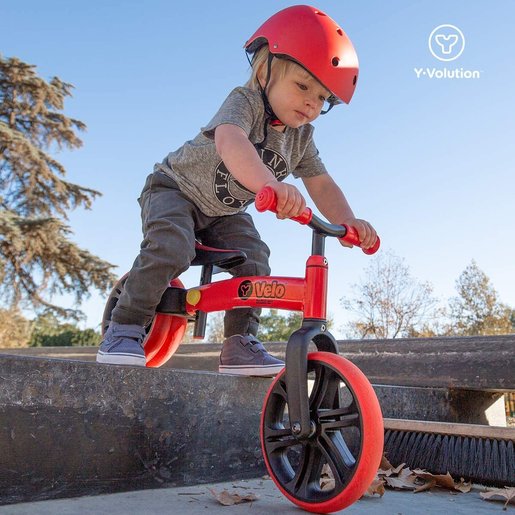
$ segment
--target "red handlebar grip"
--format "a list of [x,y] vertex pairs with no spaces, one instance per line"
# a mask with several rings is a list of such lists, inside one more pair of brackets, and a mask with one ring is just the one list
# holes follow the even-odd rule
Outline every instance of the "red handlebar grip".
[[371,247],[367,249],[362,249],[365,254],[370,255],[374,254],[379,250],[380,244],[380,239],[378,235],[375,244]]
[[[360,246],[360,242],[359,237],[357,230],[353,227],[343,224],[347,230],[347,234],[343,237],[339,239],[353,245]],[[380,246],[380,240],[378,236],[376,242],[372,247],[366,249],[362,249],[365,254],[370,255],[376,253]]]
[[277,204],[277,200],[275,192],[270,186],[266,186],[259,191],[256,196],[255,200],[255,204],[256,208],[259,212],[263,212],[268,210],[275,212]]
[[[256,196],[255,203],[256,209],[260,212],[269,211],[277,213],[277,197],[275,191],[270,186],[266,186],[258,192]],[[306,208],[302,214],[296,217],[292,217],[291,219],[301,224],[307,224],[311,221],[313,214],[311,209],[306,207]]]
[[[272,187],[266,186],[257,193],[255,200],[256,209],[260,212],[269,211],[276,213],[277,211],[277,199],[276,194]],[[356,246],[360,246],[359,236],[357,230],[353,227],[346,225],[344,225],[347,231],[346,235],[339,239]],[[291,219],[305,225],[310,223],[313,217],[312,210],[308,207],[306,207],[303,213],[296,217],[292,217]],[[370,249],[362,249],[365,254],[370,255],[376,253],[380,246],[380,240],[378,236],[376,242]]]

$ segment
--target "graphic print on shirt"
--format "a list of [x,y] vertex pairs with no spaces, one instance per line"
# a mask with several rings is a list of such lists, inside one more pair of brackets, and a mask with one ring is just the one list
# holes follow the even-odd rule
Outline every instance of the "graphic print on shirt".
[[[230,173],[222,160],[215,169],[215,174],[213,186],[216,197],[223,205],[241,209],[247,206],[253,202],[254,198],[248,200],[248,195],[253,195],[253,193],[236,180]],[[275,176],[278,181],[284,180],[289,173],[288,166],[284,157],[272,149],[255,147],[262,161]]]

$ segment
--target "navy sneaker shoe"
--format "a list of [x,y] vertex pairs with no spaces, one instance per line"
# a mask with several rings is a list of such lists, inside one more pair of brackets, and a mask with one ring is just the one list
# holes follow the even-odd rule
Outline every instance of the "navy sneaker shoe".
[[273,376],[279,373],[285,366],[284,362],[270,355],[266,350],[261,342],[254,335],[235,335],[228,338],[224,341],[220,359],[219,372],[223,374],[231,374],[247,376]]
[[124,365],[146,366],[146,359],[142,343],[146,335],[144,327],[137,325],[129,325],[121,324],[111,321],[97,354],[96,360],[98,363]]

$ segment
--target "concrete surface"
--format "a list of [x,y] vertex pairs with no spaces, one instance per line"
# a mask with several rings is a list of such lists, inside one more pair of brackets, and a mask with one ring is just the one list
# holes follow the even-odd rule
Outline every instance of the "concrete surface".
[[[515,344],[515,334],[508,335],[395,339],[385,340],[338,340],[340,353],[359,367],[373,384],[419,387],[451,388],[464,390],[493,391],[502,393],[509,390],[515,391],[515,375],[511,372],[515,367],[515,354],[512,349]],[[188,368],[189,362],[199,370],[215,370],[221,344],[211,343],[182,344],[166,366],[174,368]],[[69,353],[69,357],[75,359],[94,359],[95,347],[85,348],[74,347],[68,350],[64,348],[0,349],[0,353],[18,353],[26,355],[44,355],[48,352],[58,354]],[[286,343],[266,343],[266,347],[275,355],[284,355]],[[195,361],[190,360],[191,355],[195,355]]]
[[[255,480],[229,482],[198,486],[159,489],[48,501],[20,504],[0,507],[0,515],[84,515],[171,514],[191,515],[222,514],[227,515],[286,514],[299,515],[303,512],[281,495],[271,480]],[[446,490],[436,488],[430,491],[415,494],[410,491],[401,491],[387,490],[383,497],[364,497],[356,503],[341,512],[350,515],[450,515],[485,515],[502,513],[502,503],[481,500],[478,488],[468,493],[452,493]],[[243,495],[254,494],[259,497],[255,502],[230,506],[223,506],[217,502],[210,489],[220,493],[225,489]],[[507,513],[514,512],[511,505]]]
[[[402,369],[401,362],[393,371],[391,363],[385,366],[383,362],[386,356],[390,356],[391,352],[384,354],[378,352],[372,353],[361,351],[356,342],[340,341],[339,345],[341,354],[360,367],[367,366],[363,370],[372,381],[382,408],[384,417],[418,420],[432,420],[442,422],[457,422],[465,424],[480,424],[496,426],[506,426],[503,395],[498,392],[443,387],[444,383],[427,387],[416,386],[416,381],[411,385],[398,386],[389,382],[373,381],[373,369],[380,378],[385,379],[386,372],[377,372],[387,367],[393,379]],[[222,345],[218,343],[195,343],[181,345],[169,362],[161,367],[167,369],[192,370],[218,372],[218,361]],[[0,355],[5,354],[95,362],[97,347],[32,347],[27,349],[0,349]],[[284,359],[286,344],[276,342],[265,344],[273,355]],[[447,349],[437,358],[443,360],[458,354]],[[410,346],[408,356],[419,356]],[[409,377],[410,371],[405,370],[404,384]],[[474,361],[475,374],[481,374]],[[426,354],[422,353],[419,359],[426,358]],[[400,340],[404,343],[410,340]],[[361,344],[366,347],[366,342]]]
[[261,406],[271,379],[223,376],[218,373],[103,365],[74,361],[2,355],[0,362],[0,503],[24,502],[80,495],[91,495],[138,489],[197,484],[236,479],[260,477],[265,471],[259,443],[259,422]]

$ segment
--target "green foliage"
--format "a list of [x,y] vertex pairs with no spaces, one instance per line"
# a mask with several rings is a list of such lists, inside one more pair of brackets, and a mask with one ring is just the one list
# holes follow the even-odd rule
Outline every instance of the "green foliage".
[[[258,338],[266,342],[287,342],[292,332],[300,328],[302,324],[303,318],[302,312],[287,312],[284,314],[280,314],[278,309],[272,309],[264,312],[261,316],[261,322],[258,334]],[[333,325],[333,320],[329,317],[327,321],[327,328],[330,329]]]
[[48,298],[57,293],[73,293],[78,303],[86,296],[91,286],[105,292],[114,280],[111,265],[78,246],[69,239],[71,232],[66,223],[68,210],[78,207],[89,209],[99,192],[65,181],[65,168],[51,156],[51,151],[64,148],[77,149],[83,144],[75,132],[86,129],[81,121],[66,117],[62,112],[65,98],[71,95],[72,86],[55,77],[48,82],[37,76],[35,67],[15,58],[6,59],[0,55],[0,273],[0,296],[9,307],[19,306],[48,309],[63,316],[79,316],[79,311],[53,305]]
[[[275,308],[270,310],[265,310],[260,317],[261,321],[257,337],[262,341],[267,342],[286,342],[289,338],[292,332],[300,328],[303,319],[302,312],[288,312],[283,315]],[[224,329],[223,322],[224,312],[218,312],[209,315],[209,326],[208,341],[213,342],[222,342],[224,339]],[[328,321],[328,328],[332,327],[333,322],[330,318]]]
[[29,343],[30,346],[35,347],[64,346],[95,346],[99,344],[101,337],[99,333],[92,329],[81,330],[76,325],[69,323],[60,323],[56,316],[50,312],[45,313],[45,314],[38,316],[34,323],[33,329]]
[[460,275],[456,282],[456,289],[459,295],[450,300],[450,308],[451,328],[454,335],[484,335],[505,334],[513,331],[513,311],[498,299],[498,295],[486,274],[478,266],[474,259]]
[[261,322],[258,334],[258,338],[266,342],[286,342],[293,331],[297,330],[301,326],[302,320],[302,312],[290,312],[285,315],[279,314],[279,310],[275,309],[271,309],[269,312],[261,315]]

